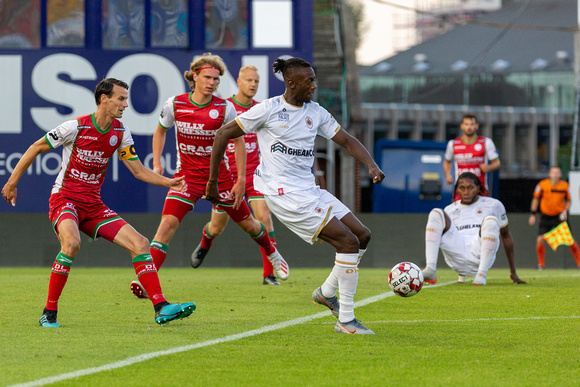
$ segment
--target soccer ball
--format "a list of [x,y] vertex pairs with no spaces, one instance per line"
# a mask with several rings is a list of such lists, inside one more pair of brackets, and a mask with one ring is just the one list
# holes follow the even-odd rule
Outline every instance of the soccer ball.
[[402,262],[395,265],[390,272],[388,279],[389,285],[395,294],[404,297],[410,297],[416,294],[421,290],[424,280],[422,272],[418,266],[410,262]]

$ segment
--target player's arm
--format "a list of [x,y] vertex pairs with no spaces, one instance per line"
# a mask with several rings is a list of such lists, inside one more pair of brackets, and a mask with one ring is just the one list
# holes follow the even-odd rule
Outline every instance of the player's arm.
[[237,179],[231,193],[231,197],[234,197],[234,207],[235,209],[239,208],[245,194],[246,178],[246,172],[247,154],[246,150],[245,143],[243,136],[233,139],[234,145],[234,149],[235,159],[237,171]]
[[171,179],[158,174],[146,168],[139,159],[136,154],[133,145],[119,151],[119,156],[125,165],[136,178],[147,183],[160,186],[167,187],[179,192],[185,192],[186,188],[186,184],[184,181],[184,176],[177,178]]
[[51,147],[44,137],[38,140],[30,146],[21,158],[15,167],[10,177],[2,189],[2,194],[5,200],[13,206],[15,205],[17,194],[17,189],[16,187],[21,177],[39,154],[53,149]]
[[225,151],[229,140],[242,136],[244,132],[236,120],[232,120],[220,128],[216,133],[213,145],[210,162],[210,170],[209,179],[206,188],[206,194],[201,198],[211,201],[216,200],[219,194],[218,185],[219,168],[224,156]]
[[510,277],[515,284],[526,284],[526,282],[520,279],[517,274],[516,271],[514,257],[514,246],[510,231],[509,232],[509,227],[507,224],[502,228],[500,229],[500,233],[506,256],[510,270]]
[[535,197],[532,200],[530,207],[530,213],[529,220],[528,222],[530,226],[533,226],[535,224],[536,220],[536,213],[538,209],[539,205],[539,199]]
[[369,168],[369,175],[373,178],[373,183],[378,184],[384,179],[385,175],[376,163],[366,148],[355,138],[346,132],[344,129],[341,128],[332,138],[333,141],[347,150],[347,152],[357,160]]
[[153,171],[160,175],[164,175],[164,169],[161,163],[161,157],[164,147],[166,140],[166,135],[167,129],[160,124],[158,124],[153,136],[152,142],[153,164]]
[[453,184],[453,178],[451,174],[452,165],[452,161],[450,161],[446,159],[444,159],[443,164],[443,168],[446,178],[447,183],[449,184]]
[[494,171],[500,168],[501,164],[500,160],[501,159],[497,158],[493,160],[491,160],[490,164],[480,164],[480,169],[485,173],[489,172]]

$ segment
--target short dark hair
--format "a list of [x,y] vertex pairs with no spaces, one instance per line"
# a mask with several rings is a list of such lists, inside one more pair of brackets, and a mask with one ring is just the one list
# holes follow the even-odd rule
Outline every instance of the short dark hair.
[[463,115],[462,119],[461,123],[462,122],[466,119],[472,119],[477,123],[478,123],[476,115],[471,113],[468,113]]
[[471,172],[463,172],[465,173],[460,174],[455,184],[453,193],[452,200],[456,197],[458,185],[460,180],[465,179],[471,179],[478,189],[478,195],[483,196],[488,196],[488,192],[484,185],[482,183],[478,176]]
[[294,69],[301,68],[312,68],[311,64],[303,59],[294,57],[295,58],[290,58],[286,60],[279,58],[276,59],[272,65],[274,73],[281,73],[284,78],[292,73]]
[[98,83],[95,89],[95,99],[97,106],[100,105],[100,99],[103,94],[111,98],[113,91],[114,85],[122,87],[127,90],[130,88],[126,82],[113,78],[108,78],[104,79]]

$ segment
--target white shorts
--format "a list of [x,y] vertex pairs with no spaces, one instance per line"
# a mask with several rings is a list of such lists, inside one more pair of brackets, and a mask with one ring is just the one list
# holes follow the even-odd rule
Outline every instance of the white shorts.
[[309,190],[295,191],[281,195],[265,195],[266,202],[271,212],[287,227],[302,239],[311,244],[317,240],[320,233],[333,216],[340,220],[346,215],[351,212],[340,200],[327,191],[317,187]]
[[451,226],[448,231],[443,234],[441,240],[440,248],[447,264],[451,268],[461,275],[468,276],[476,275],[479,267],[481,252],[481,239],[478,234],[465,236],[460,233],[452,222]]

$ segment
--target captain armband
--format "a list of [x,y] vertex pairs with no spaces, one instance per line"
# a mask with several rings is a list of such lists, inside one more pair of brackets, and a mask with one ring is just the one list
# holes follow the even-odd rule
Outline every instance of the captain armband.
[[134,145],[131,145],[119,150],[118,149],[119,158],[122,160],[138,160],[138,157],[135,150]]

